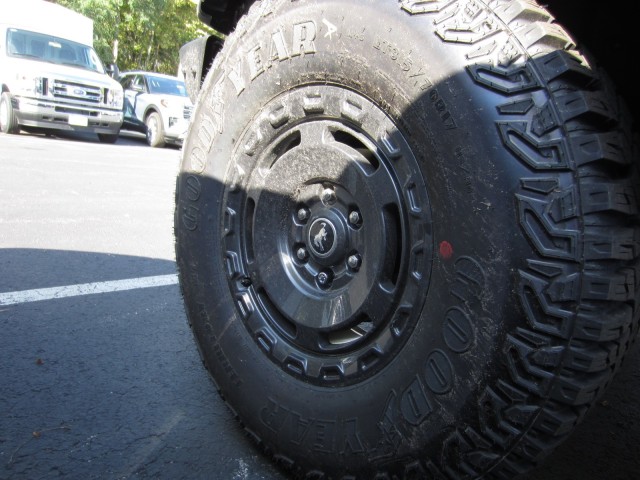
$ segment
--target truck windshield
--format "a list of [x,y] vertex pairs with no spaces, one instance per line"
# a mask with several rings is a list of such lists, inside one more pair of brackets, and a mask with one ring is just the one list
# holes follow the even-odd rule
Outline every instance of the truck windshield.
[[72,41],[44,34],[19,29],[9,28],[7,32],[7,52],[9,56],[27,58],[86,69],[101,73],[105,73],[104,67],[96,53],[92,48]]
[[168,78],[152,76],[148,76],[147,81],[150,93],[157,94],[165,94],[186,97],[187,94],[184,82],[177,79]]

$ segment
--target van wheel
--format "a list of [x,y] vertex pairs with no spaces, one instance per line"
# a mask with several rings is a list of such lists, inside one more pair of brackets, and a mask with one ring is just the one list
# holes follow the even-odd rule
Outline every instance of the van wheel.
[[20,129],[12,104],[11,94],[8,92],[3,92],[0,98],[0,132],[14,134],[19,133]]
[[609,383],[637,331],[640,240],[638,162],[626,113],[607,81],[544,9],[530,1],[414,1],[341,1],[258,1],[226,41],[207,76],[183,150],[175,210],[176,255],[187,314],[204,361],[225,400],[258,445],[299,478],[509,478],[529,470],[566,438]]
[[161,148],[165,146],[164,135],[164,131],[162,119],[159,113],[155,112],[151,112],[147,117],[145,123],[147,128],[146,133],[146,137],[148,145],[152,147]]

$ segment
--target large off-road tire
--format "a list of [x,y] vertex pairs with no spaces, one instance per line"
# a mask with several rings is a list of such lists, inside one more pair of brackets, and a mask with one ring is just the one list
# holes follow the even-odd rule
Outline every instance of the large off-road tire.
[[303,478],[507,478],[531,469],[567,436],[610,381],[638,328],[639,238],[637,160],[625,112],[606,81],[544,9],[529,1],[426,0],[404,1],[273,1],[256,3],[227,40],[206,79],[186,142],[176,196],[176,253],[187,314],[205,362],[220,391],[251,436],[281,464]]
[[8,133],[12,134],[19,133],[20,129],[15,112],[12,105],[11,94],[8,92],[3,92],[0,98],[0,131],[3,133]]

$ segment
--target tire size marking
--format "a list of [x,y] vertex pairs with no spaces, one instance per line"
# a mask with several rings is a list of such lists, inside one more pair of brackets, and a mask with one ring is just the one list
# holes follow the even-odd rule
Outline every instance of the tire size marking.
[[267,404],[260,410],[260,421],[273,432],[282,434],[282,438],[291,438],[290,442],[295,445],[309,444],[312,451],[335,454],[357,454],[365,452],[365,448],[359,434],[357,418],[345,419],[324,419],[305,417],[270,398]]
[[446,104],[440,95],[437,89],[435,87],[429,91],[428,95],[436,110],[446,130],[456,129],[457,127],[456,123],[453,118]]
[[[207,311],[204,303],[198,302],[195,309],[197,315],[200,319],[204,327],[201,332],[204,338],[204,344],[211,348],[218,362],[231,384],[238,388],[244,383],[242,379],[235,370],[229,358],[225,353],[220,343],[220,339],[224,336],[227,330],[234,320],[232,319],[223,324],[220,329],[218,324],[213,322]],[[203,291],[205,288],[204,283],[199,279],[197,275],[192,275],[190,280],[197,284],[198,290]],[[214,323],[216,327],[214,330]]]
[[426,91],[433,87],[433,83],[426,73],[428,67],[414,65],[413,61],[411,57],[412,51],[406,52],[388,40],[378,38],[372,42],[372,47],[383,55],[387,57],[410,79],[414,80],[414,86],[421,91]]
[[237,373],[233,367],[231,362],[222,349],[218,340],[215,335],[211,334],[209,337],[209,343],[212,347],[214,353],[219,363],[228,377],[230,382],[236,387],[240,387],[243,383],[242,379]]
[[347,38],[358,41],[363,42],[365,38],[365,35],[366,27],[362,27],[358,32],[358,30],[348,29],[346,35]]

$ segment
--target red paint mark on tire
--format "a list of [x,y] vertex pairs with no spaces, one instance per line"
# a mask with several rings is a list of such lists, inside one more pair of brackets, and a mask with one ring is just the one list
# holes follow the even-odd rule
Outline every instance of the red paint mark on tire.
[[448,242],[446,241],[442,241],[439,246],[439,252],[442,258],[446,260],[448,260],[452,258],[453,254],[453,249],[452,245]]

